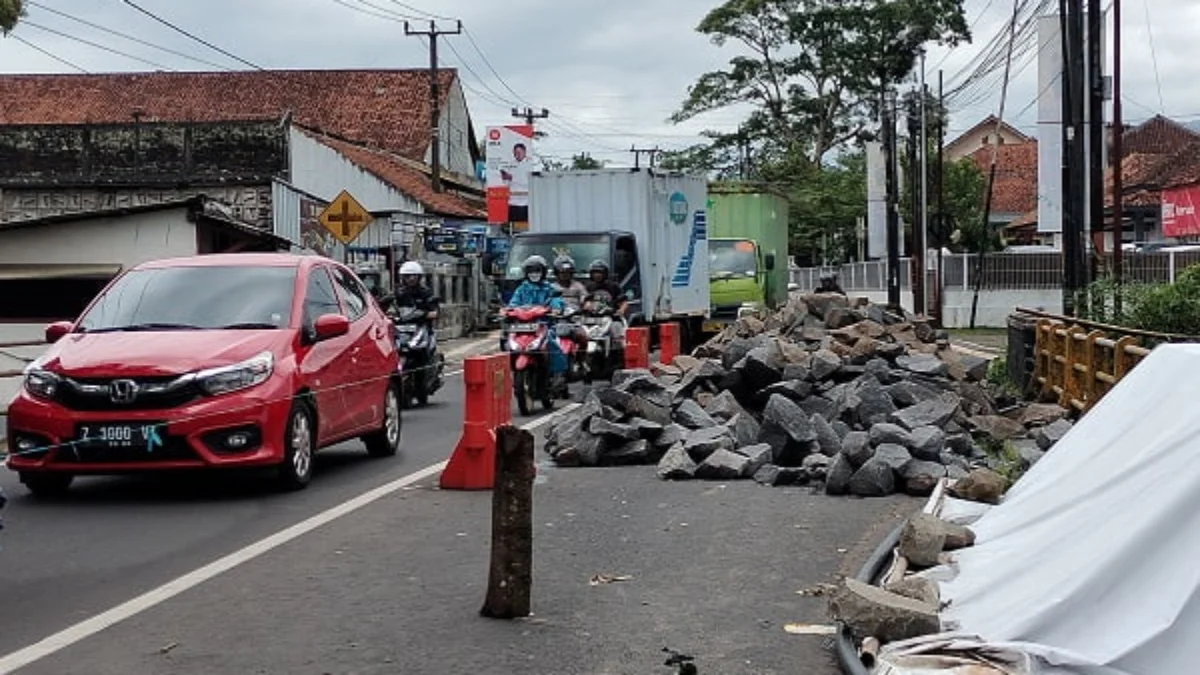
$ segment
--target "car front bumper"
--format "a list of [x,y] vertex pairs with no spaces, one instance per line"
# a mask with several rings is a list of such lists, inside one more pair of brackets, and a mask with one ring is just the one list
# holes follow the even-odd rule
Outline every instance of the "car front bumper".
[[[269,382],[253,389],[200,400],[168,410],[144,410],[89,412],[70,410],[57,403],[36,398],[22,390],[9,406],[7,420],[9,454],[6,464],[11,470],[23,472],[56,471],[77,474],[115,474],[157,470],[256,467],[278,464],[284,459],[284,430],[291,405],[291,395]],[[150,449],[79,443],[75,441],[78,424],[102,424],[156,425],[161,444]]]

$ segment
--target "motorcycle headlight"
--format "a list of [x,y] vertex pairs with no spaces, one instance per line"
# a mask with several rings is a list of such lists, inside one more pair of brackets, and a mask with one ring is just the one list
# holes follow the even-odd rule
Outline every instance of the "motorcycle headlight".
[[273,355],[269,352],[263,352],[248,360],[228,366],[202,371],[196,374],[196,381],[207,394],[215,396],[254,387],[266,381],[273,373]]
[[35,397],[47,400],[53,399],[62,380],[57,374],[38,368],[31,368],[26,370],[24,378],[24,389]]

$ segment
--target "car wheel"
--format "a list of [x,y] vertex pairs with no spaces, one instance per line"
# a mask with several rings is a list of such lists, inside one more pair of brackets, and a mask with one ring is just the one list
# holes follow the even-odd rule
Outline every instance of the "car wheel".
[[21,472],[19,476],[20,482],[24,484],[31,494],[37,498],[57,498],[65,495],[73,482],[74,476],[70,474],[56,473],[35,473]]
[[400,446],[402,423],[400,394],[396,383],[391,383],[386,389],[383,408],[384,419],[380,429],[362,438],[371,457],[388,457],[396,455]]
[[283,462],[278,468],[278,479],[280,487],[287,492],[306,488],[311,479],[313,466],[313,458],[316,448],[316,432],[314,422],[315,417],[310,407],[301,401],[295,401],[289,414],[284,432],[285,457]]

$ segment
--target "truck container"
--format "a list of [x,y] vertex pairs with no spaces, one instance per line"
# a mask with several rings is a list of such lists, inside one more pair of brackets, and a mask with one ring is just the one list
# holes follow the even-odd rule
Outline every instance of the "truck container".
[[704,325],[704,333],[718,332],[746,311],[768,311],[776,309],[786,302],[788,291],[788,200],[783,196],[755,184],[737,183],[713,183],[708,188],[708,220],[711,315]]
[[513,237],[506,273],[506,286],[515,287],[522,278],[522,262],[531,255],[540,254],[552,265],[556,257],[566,254],[573,258],[581,278],[586,278],[588,266],[597,258],[609,264],[611,278],[622,286],[628,299],[631,325],[680,322],[685,348],[697,340],[710,308],[707,239],[706,180],[700,176],[642,168],[638,169],[609,169],[536,173],[531,177],[529,230]]

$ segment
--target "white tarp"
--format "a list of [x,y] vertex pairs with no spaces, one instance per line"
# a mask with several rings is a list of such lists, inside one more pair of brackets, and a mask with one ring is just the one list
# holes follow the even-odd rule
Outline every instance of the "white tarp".
[[1015,644],[1050,663],[1038,673],[1170,675],[1200,672],[1200,497],[1200,345],[1170,345],[1157,348],[1073,428],[1062,440],[1011,489],[1002,504],[989,510],[972,526],[978,536],[975,547],[956,553],[957,575],[941,583],[943,601],[951,604],[942,612],[944,629],[979,635],[992,645]]

